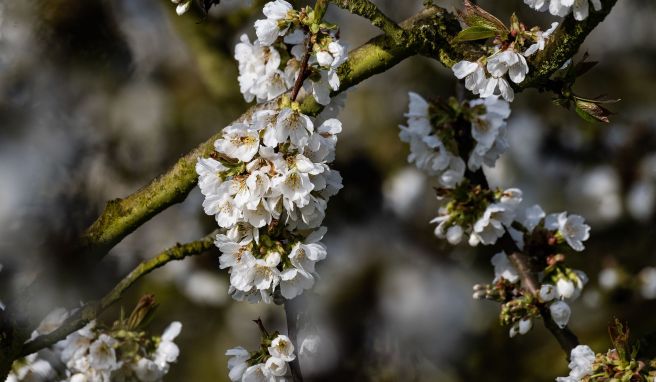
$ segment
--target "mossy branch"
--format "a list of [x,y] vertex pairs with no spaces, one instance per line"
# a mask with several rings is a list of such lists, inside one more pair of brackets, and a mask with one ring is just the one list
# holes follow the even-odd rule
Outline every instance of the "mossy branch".
[[204,253],[213,248],[215,233],[211,233],[199,240],[183,244],[179,244],[162,252],[158,255],[141,263],[118,283],[114,288],[99,301],[87,304],[67,320],[57,329],[51,333],[40,336],[24,344],[17,357],[29,355],[64,339],[70,334],[80,329],[120,299],[126,290],[130,288],[137,280],[172,261],[181,260],[188,257]]
[[[348,61],[339,68],[341,83],[340,92],[345,90],[370,77],[386,70],[408,57],[417,54],[422,54],[436,59],[449,67],[473,50],[477,50],[477,45],[472,43],[452,44],[452,39],[460,29],[456,18],[439,7],[431,6],[401,24],[406,33],[401,37],[387,34],[375,38],[350,53]],[[168,207],[183,200],[195,185],[197,178],[194,168],[197,159],[210,153],[214,142],[221,134],[217,133],[178,161],[170,170],[130,196],[109,202],[102,214],[87,230],[82,237],[80,250],[97,258],[104,256],[111,248],[145,222]],[[586,36],[605,18],[617,0],[603,0],[603,11],[592,13],[586,21],[576,22],[571,15],[564,20],[553,41],[533,62],[531,74],[519,87],[539,86],[540,82],[545,80],[569,58],[575,54]],[[322,109],[311,97],[306,97],[301,106],[302,112],[313,115]],[[251,107],[239,120],[247,119],[256,109],[270,107],[273,103]]]
[[[197,178],[195,171],[195,165],[198,158],[208,156],[213,149],[213,142],[221,136],[219,132],[184,156],[168,171],[134,193],[124,198],[110,201],[100,216],[83,234],[80,243],[79,251],[94,259],[100,259],[122,239],[148,220],[173,204],[183,201],[196,184]],[[391,67],[420,50],[421,39],[399,40],[389,36],[379,36],[350,53],[350,58],[340,69],[342,84],[340,92],[366,79]],[[440,8],[432,7],[407,21],[404,25],[411,33],[418,32],[415,28],[430,22],[440,23],[442,19],[449,18]],[[322,108],[310,97],[306,97],[301,108],[304,113],[312,115],[318,113]],[[274,106],[276,101],[270,103],[254,106],[241,116],[239,120],[247,119],[255,110]],[[443,38],[436,42],[446,46],[447,41]]]

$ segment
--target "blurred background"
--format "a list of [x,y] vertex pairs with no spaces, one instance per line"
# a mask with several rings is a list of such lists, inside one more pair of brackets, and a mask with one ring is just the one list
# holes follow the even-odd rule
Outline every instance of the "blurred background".
[[[214,220],[202,213],[200,192],[194,189],[185,202],[167,209],[120,243],[94,272],[82,270],[68,249],[78,233],[97,217],[107,200],[128,195],[171,166],[177,158],[227,125],[247,108],[239,92],[233,48],[242,32],[254,36],[252,22],[259,17],[263,1],[223,0],[203,22],[198,12],[176,17],[173,4],[166,0],[33,0],[0,2],[0,300],[31,282],[38,272],[46,270],[50,283],[34,301],[35,316],[58,306],[73,307],[106,291],[139,262],[179,242],[192,241],[214,230]],[[312,297],[314,324],[327,340],[316,360],[301,360],[308,380],[435,381],[548,381],[567,373],[566,361],[556,342],[538,321],[530,334],[510,340],[507,329],[498,325],[498,304],[471,300],[472,284],[492,281],[491,248],[451,247],[434,237],[429,220],[438,213],[431,180],[407,164],[408,148],[397,139],[410,89],[426,97],[455,95],[456,83],[451,71],[430,58],[414,57],[352,89],[340,117],[345,128],[339,139],[335,167],[343,173],[345,189],[331,200],[326,221],[329,258],[318,266],[321,279]],[[550,95],[527,90],[515,99],[509,125],[512,148],[493,169],[485,169],[494,186],[522,188],[527,203],[539,203],[548,211],[565,210],[585,216],[593,230],[585,252],[571,258],[573,266],[586,272],[591,280],[583,296],[574,304],[571,326],[583,342],[602,352],[610,346],[605,327],[613,316],[628,320],[635,335],[656,331],[652,314],[656,311],[656,161],[656,72],[653,65],[656,55],[656,3],[649,0],[621,1],[581,49],[601,64],[577,82],[576,92],[590,98],[603,94],[623,100],[610,108],[617,113],[609,125],[591,125],[552,103]],[[172,320],[182,321],[181,355],[166,381],[228,381],[225,349],[236,346],[256,348],[260,335],[251,320],[261,316],[270,330],[285,330],[282,307],[236,303],[227,296],[227,273],[218,269],[218,254],[213,252],[160,268],[137,284],[122,303],[129,310],[143,293],[154,293],[161,306],[151,328],[157,334]],[[373,26],[339,9],[329,9],[327,19],[341,25],[341,39],[355,48],[379,32]],[[519,0],[478,2],[505,22],[514,10],[529,25],[547,27],[554,17],[533,12]],[[398,22],[421,9],[421,0],[377,0],[377,5]],[[117,318],[117,308],[103,317],[110,322]]]

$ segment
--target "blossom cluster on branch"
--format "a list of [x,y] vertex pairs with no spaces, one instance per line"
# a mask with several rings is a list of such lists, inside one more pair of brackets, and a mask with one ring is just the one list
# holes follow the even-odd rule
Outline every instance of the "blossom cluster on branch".
[[[342,179],[338,171],[331,168],[338,134],[343,128],[339,120],[321,115],[316,119],[301,113],[298,102],[284,95],[274,108],[256,111],[248,120],[224,128],[222,137],[215,142],[215,153],[212,157],[199,159],[196,168],[199,178],[199,186],[205,198],[203,206],[206,213],[214,216],[222,231],[217,235],[216,244],[221,251],[220,266],[230,270],[230,294],[237,300],[272,302],[277,290],[284,299],[292,299],[314,285],[315,263],[326,258],[326,248],[319,242],[327,230],[321,226],[329,198],[342,189]],[[333,65],[339,65],[346,57],[345,48],[332,49],[340,43],[333,39],[335,27],[322,22],[318,11],[307,8],[296,12],[286,1],[278,0],[265,4],[263,11],[267,18],[256,22],[257,41],[252,45],[246,44],[244,38],[237,46],[235,55],[239,62],[242,91],[246,100],[267,101],[285,92],[287,87],[276,88],[275,82],[268,77],[268,69],[282,76],[280,54],[272,45],[278,41],[301,37],[291,50],[306,58],[304,63],[291,64],[292,58],[287,61],[287,67],[297,67],[291,75],[300,81],[307,72],[311,83],[314,77],[313,70],[319,69],[321,78],[336,76]],[[314,95],[330,93],[317,92],[318,86],[312,85]],[[262,82],[256,86],[251,80]]]
[[656,378],[656,361],[651,354],[645,356],[641,354],[640,343],[631,340],[628,326],[616,318],[609,326],[609,333],[613,347],[605,353],[595,353],[588,345],[579,345],[573,348],[570,353],[569,372],[568,376],[556,378],[556,382],[607,382],[620,381],[643,382],[654,382]]
[[[531,254],[541,267],[541,288],[538,296],[528,293],[522,288],[519,274],[504,252],[497,253],[492,259],[496,277],[491,285],[475,285],[474,297],[494,300],[502,303],[501,322],[511,327],[509,335],[524,334],[532,327],[532,319],[540,316],[540,305],[548,306],[552,318],[558,326],[565,327],[572,313],[565,299],[577,299],[588,277],[581,271],[569,269],[565,264],[565,245],[576,251],[584,250],[583,242],[589,238],[589,227],[580,215],[569,215],[565,212],[546,215],[539,205],[522,208],[522,191],[518,189],[494,190],[488,188],[486,183],[475,179],[473,174],[480,171],[482,163],[493,167],[501,154],[508,146],[506,135],[506,119],[511,115],[508,103],[496,97],[459,102],[454,99],[429,102],[417,94],[409,93],[408,126],[401,126],[400,138],[410,144],[409,162],[437,177],[440,186],[437,190],[437,197],[441,204],[437,217],[430,222],[437,223],[434,235],[456,245],[465,239],[471,246],[496,244],[503,236],[511,237],[513,249]],[[450,163],[461,163],[460,172],[448,167]],[[465,159],[469,175],[465,174]],[[481,162],[479,158],[488,159]]]
[[289,368],[288,363],[294,361],[296,357],[293,344],[287,336],[276,333],[269,335],[265,331],[260,347],[257,351],[250,352],[241,347],[229,349],[225,354],[230,357],[228,361],[229,375],[230,380],[236,382],[256,382],[265,381],[272,382],[285,381],[289,373]]
[[[151,296],[145,296],[129,317],[116,321],[110,326],[103,325],[94,319],[81,329],[69,335],[63,340],[56,343],[46,351],[29,355],[15,362],[6,382],[111,382],[115,381],[136,382],[156,382],[162,380],[178,357],[180,348],[173,342],[180,333],[182,326],[180,322],[172,322],[161,336],[151,336],[142,329],[145,318],[151,315],[155,306]],[[50,313],[32,334],[32,338],[48,334],[61,326],[74,313],[61,308]]]

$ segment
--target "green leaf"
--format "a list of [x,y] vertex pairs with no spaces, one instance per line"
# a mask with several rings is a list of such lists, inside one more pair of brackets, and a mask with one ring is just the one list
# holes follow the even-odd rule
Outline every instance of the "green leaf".
[[489,30],[493,30],[501,35],[507,35],[509,31],[505,24],[497,18],[477,5],[473,4],[468,0],[465,0],[465,8],[461,11],[457,11],[460,17],[469,27],[483,27]]
[[453,42],[457,42],[472,41],[476,40],[487,39],[495,36],[499,33],[495,30],[490,29],[486,26],[473,26],[460,31],[458,34],[453,40]]
[[609,117],[612,113],[608,110],[596,103],[592,102],[585,101],[580,99],[575,99],[575,110],[580,117],[589,122],[593,123],[598,122],[609,123]]

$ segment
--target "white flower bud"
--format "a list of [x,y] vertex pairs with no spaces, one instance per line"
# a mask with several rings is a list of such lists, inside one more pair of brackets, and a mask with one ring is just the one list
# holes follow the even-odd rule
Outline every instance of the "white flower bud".
[[568,323],[571,315],[571,310],[569,306],[566,302],[558,300],[560,301],[556,301],[549,306],[551,316],[554,321],[561,329],[565,327]]
[[553,285],[549,284],[543,284],[540,289],[539,294],[540,299],[544,302],[548,302],[556,298],[556,289]]
[[455,226],[452,226],[447,230],[446,237],[447,240],[450,244],[455,245],[459,244],[461,242],[464,232],[462,228],[458,225],[453,225]]
[[567,279],[562,278],[557,281],[556,285],[558,296],[562,298],[571,298],[573,295],[575,291],[575,287],[573,282],[572,281]]
[[468,243],[470,246],[475,247],[480,243],[480,241],[477,235],[473,234],[471,234],[469,238]]
[[519,328],[519,334],[523,335],[529,332],[531,329],[533,325],[532,320],[529,318],[524,318],[526,319],[521,319],[518,324]]

